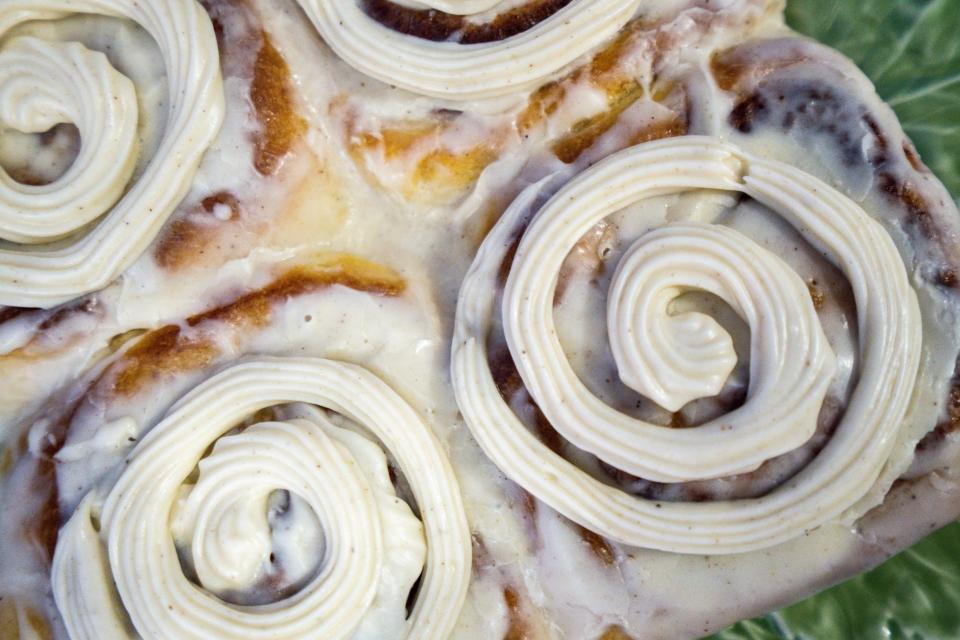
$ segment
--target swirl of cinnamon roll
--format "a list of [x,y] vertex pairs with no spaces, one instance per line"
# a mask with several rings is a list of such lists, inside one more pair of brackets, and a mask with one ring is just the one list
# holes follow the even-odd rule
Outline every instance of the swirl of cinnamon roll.
[[766,460],[799,447],[811,437],[836,363],[803,280],[779,257],[729,227],[695,222],[671,223],[643,234],[625,253],[614,276],[607,301],[608,334],[621,379],[626,385],[669,410],[718,392],[737,361],[729,334],[715,320],[701,313],[672,313],[671,302],[689,290],[702,290],[720,297],[747,322],[751,330],[750,385],[745,405],[692,429],[674,429],[646,422],[606,405],[576,376],[559,343],[552,313],[559,269],[579,239],[605,218],[645,198],[703,189],[741,192],[777,212],[848,277],[858,309],[860,373],[842,420],[824,450],[796,476],[762,497],[708,503],[654,502],[603,483],[550,450],[528,430],[499,393],[488,362],[486,344],[496,303],[498,271],[511,249],[513,231],[536,200],[536,185],[522,194],[487,237],[461,289],[451,364],[456,394],[467,423],[485,451],[508,476],[543,501],[585,527],[626,544],[686,553],[731,553],[771,546],[835,518],[848,516],[880,476],[907,411],[919,363],[921,324],[917,300],[898,252],[887,232],[855,203],[817,179],[793,167],[758,157],[713,138],[691,136],[640,145],[613,156],[573,179],[536,212],[517,247],[502,295],[502,323],[507,345],[525,387],[552,427],[571,443],[609,465],[657,482],[678,482],[715,478],[755,469]]
[[[457,482],[439,443],[410,406],[376,376],[357,366],[322,359],[262,358],[233,366],[208,380],[181,400],[136,448],[102,504],[92,491],[60,532],[52,569],[55,599],[72,638],[131,637],[225,638],[441,638],[449,634],[463,602],[470,576],[470,539]],[[419,509],[419,518],[395,492],[385,450],[404,475]],[[238,428],[245,418],[266,407],[276,407],[282,418]],[[405,605],[416,580],[422,581],[409,617]],[[257,589],[266,590],[271,598],[250,599]],[[287,493],[286,503],[277,505],[276,495]]]
[[[425,37],[401,32],[377,20],[365,0],[297,0],[327,43],[344,61],[367,75],[419,94],[455,101],[494,98],[534,88],[615,34],[635,13],[640,0],[573,0],[566,2],[549,16],[529,28],[500,39],[462,43],[454,40],[459,27],[443,30],[442,34]],[[406,10],[412,20],[432,20],[434,12],[441,11],[448,15],[481,18],[480,14],[515,4],[500,0],[423,0],[410,3],[392,3],[392,10]]]
[[0,238],[9,242],[0,249],[0,304],[39,307],[49,307],[108,284],[144,251],[188,190],[203,154],[219,131],[225,110],[216,39],[209,17],[196,0],[173,0],[157,3],[134,3],[118,0],[14,0],[0,5],[0,36],[27,21],[60,19],[81,12],[130,20],[141,26],[158,44],[168,74],[165,129],[156,153],[131,185],[138,152],[138,103],[132,82],[115,69],[104,55],[77,43],[48,43],[32,37],[14,37],[0,52],[0,124],[27,133],[41,133],[60,123],[73,123],[79,131],[82,145],[76,159],[63,176],[46,185],[21,185],[0,168]]

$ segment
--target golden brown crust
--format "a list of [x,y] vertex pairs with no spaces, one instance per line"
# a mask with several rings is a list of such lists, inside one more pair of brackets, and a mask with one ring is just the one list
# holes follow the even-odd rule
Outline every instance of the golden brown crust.
[[[643,39],[651,37],[650,25],[639,18],[629,23],[615,39],[595,54],[589,63],[570,72],[561,79],[546,84],[531,95],[527,105],[518,118],[517,125],[521,134],[528,134],[541,126],[556,113],[571,88],[578,83],[587,82],[591,87],[601,90],[607,97],[607,108],[588,119],[575,123],[572,130],[554,144],[562,147],[564,138],[573,137],[580,131],[592,130],[594,135],[586,137],[588,144],[581,143],[575,158],[615,124],[619,115],[638,100],[647,97],[655,102],[662,103],[679,88],[668,82],[655,82],[651,95],[647,96],[637,80],[637,73],[633,65],[632,53],[642,45]],[[572,162],[562,156],[557,154],[565,162]],[[680,113],[677,119],[683,119]]]
[[24,519],[24,532],[26,539],[35,541],[42,551],[45,561],[49,564],[53,559],[59,528],[61,524],[60,520],[55,462],[50,458],[39,458],[37,462],[34,476],[32,480],[34,495],[47,496],[32,518]]
[[532,640],[539,638],[547,637],[546,625],[540,613],[529,599],[519,588],[508,585],[503,589],[503,597],[508,613],[508,627],[502,640]]
[[600,137],[614,126],[623,112],[643,95],[643,89],[635,82],[624,94],[613,102],[608,110],[576,122],[568,133],[553,143],[552,148],[555,155],[563,162],[569,164],[574,162],[580,155],[584,151],[594,144]]
[[204,248],[215,234],[214,228],[209,225],[203,225],[188,219],[176,219],[169,224],[157,242],[154,256],[159,266],[172,271],[191,265],[197,257],[202,256],[204,252]]
[[[170,223],[163,234],[158,238],[154,255],[157,264],[165,269],[173,271],[193,264],[199,256],[203,255],[206,247],[215,237],[219,226],[226,221],[239,219],[242,209],[240,202],[234,195],[228,192],[218,192],[203,199],[198,212],[205,214],[201,221],[193,218],[179,218]],[[231,213],[227,219],[214,217],[216,211],[219,206],[227,207]]]
[[298,114],[294,104],[289,68],[285,60],[273,45],[269,36],[264,32],[261,46],[254,65],[254,75],[250,91],[250,95],[261,130],[256,134],[254,164],[260,174],[266,176],[275,175],[283,159],[307,130],[306,121]]
[[168,325],[147,333],[128,350],[121,361],[112,368],[114,377],[112,389],[117,395],[132,396],[151,383],[158,381],[163,376],[170,376],[203,368],[211,364],[218,353],[216,346],[210,340],[199,337],[185,336],[178,325]]
[[[371,180],[389,188],[378,179],[376,165],[381,162],[400,169],[405,181],[398,189],[401,196],[410,201],[449,204],[467,192],[475,183],[485,168],[509,150],[512,145],[524,139],[555,136],[549,147],[562,162],[572,163],[599,141],[619,123],[624,112],[640,100],[649,100],[665,107],[664,113],[626,132],[618,132],[612,145],[616,149],[647,141],[686,133],[688,126],[683,86],[665,80],[656,80],[649,96],[638,81],[634,55],[647,39],[654,38],[648,23],[636,19],[616,39],[596,53],[590,61],[533,92],[511,126],[490,126],[471,121],[472,130],[486,127],[474,142],[460,140],[453,150],[449,140],[465,127],[462,120],[470,116],[456,112],[438,111],[426,119],[386,122],[373,129],[362,128],[345,99],[334,107],[346,109],[346,140],[350,155]],[[560,108],[574,86],[585,84],[606,95],[606,108],[576,122],[564,133],[554,134],[549,122],[559,116]]]
[[14,598],[0,597],[0,640],[21,640],[28,637],[36,638],[40,640],[49,640],[53,638],[49,625],[43,616],[31,607],[18,602]]
[[[207,3],[220,44],[222,64],[227,75],[252,76],[249,95],[258,127],[252,135],[253,150],[251,161],[258,174],[265,177],[275,176],[306,133],[307,123],[298,112],[289,67],[267,33],[250,25],[238,36],[226,38],[220,18],[227,13],[250,12],[250,8],[241,0],[209,0]],[[164,229],[154,245],[153,253],[158,265],[167,270],[177,271],[222,257],[224,251],[219,242],[228,228],[244,220],[245,206],[235,193],[220,191],[208,195],[195,207],[174,218]],[[222,207],[229,208],[229,216],[223,216]]]
[[807,59],[800,51],[794,48],[778,48],[773,55],[758,56],[749,42],[745,47],[740,45],[714,53],[710,62],[710,68],[719,88],[725,91],[740,93],[747,81],[756,83],[780,70],[801,62]]
[[613,566],[616,562],[616,556],[613,548],[608,540],[602,536],[580,525],[574,525],[576,531],[579,537],[585,542],[592,553],[604,566]]
[[487,166],[497,159],[506,142],[506,129],[490,130],[480,141],[464,150],[451,151],[443,137],[457,126],[456,117],[442,117],[438,120],[393,122],[375,131],[354,128],[348,117],[348,149],[354,160],[374,182],[378,181],[376,173],[370,169],[372,160],[376,158],[388,163],[397,163],[410,168],[405,170],[405,181],[399,192],[406,200],[436,203],[446,203],[454,201],[473,185]]
[[214,331],[224,329],[241,334],[266,326],[271,319],[275,306],[295,297],[309,294],[337,285],[380,296],[395,297],[403,293],[406,285],[401,277],[387,268],[354,256],[338,255],[318,256],[312,263],[298,265],[288,270],[267,286],[239,297],[228,303],[190,317],[184,324],[195,331],[185,331],[178,325],[168,325],[145,334],[105,373],[112,379],[112,392],[122,396],[132,396],[162,377],[198,370],[210,365],[220,354],[219,343],[203,330],[209,327]]
[[[65,405],[48,417],[50,424],[43,454],[51,459],[63,444],[69,427],[85,400],[92,400],[103,405],[116,397],[130,397],[145,391],[163,378],[198,370],[211,364],[221,352],[213,334],[216,330],[237,337],[268,325],[276,306],[292,298],[318,292],[337,285],[380,296],[395,297],[402,295],[406,288],[404,279],[388,268],[354,256],[342,254],[317,255],[310,261],[288,268],[268,285],[186,319],[184,325],[165,325],[153,330],[132,330],[114,337],[110,348],[118,349],[131,342],[131,346],[118,356],[87,384],[76,400]],[[27,448],[24,440],[20,445],[21,454]]]
[[822,311],[826,303],[826,295],[820,287],[815,279],[807,280],[807,285],[814,308],[817,311]]
[[519,594],[513,587],[506,587],[503,592],[503,598],[508,610],[509,621],[509,625],[507,630],[503,637],[503,640],[526,640],[532,637],[526,620],[523,614],[523,609]]

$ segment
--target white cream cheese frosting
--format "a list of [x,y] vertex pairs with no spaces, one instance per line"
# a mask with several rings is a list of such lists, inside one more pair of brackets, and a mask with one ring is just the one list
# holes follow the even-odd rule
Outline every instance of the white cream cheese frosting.
[[[4,63],[0,68],[0,117],[5,125],[31,132],[66,121],[79,126],[82,147],[76,162],[62,178],[45,187],[16,186],[6,174],[0,200],[0,237],[24,244],[0,247],[0,304],[46,308],[105,286],[139,257],[186,194],[205,150],[217,135],[225,110],[217,44],[209,16],[195,0],[170,0],[159,3],[133,3],[116,0],[46,0],[42,3],[14,0],[0,6],[0,36],[27,21],[56,19],[78,13],[90,13],[131,20],[144,28],[157,43],[167,70],[168,97],[165,130],[158,150],[134,184],[126,184],[134,165],[136,114],[131,88],[109,65],[105,58],[76,44],[48,44],[18,39],[3,48]],[[25,69],[27,49],[39,68]],[[33,89],[41,79],[45,88],[40,95]]]
[[[611,38],[636,12],[641,0],[575,0],[538,24],[523,32],[496,42],[464,44],[453,42],[436,42],[397,32],[373,19],[363,9],[359,0],[297,0],[328,44],[347,63],[367,75],[418,94],[454,101],[490,99],[527,91],[540,85],[585,54]],[[487,0],[473,3],[436,2],[416,3],[432,8],[463,15],[497,8],[500,3]]]
[[[458,412],[446,354],[454,324],[456,293],[487,227],[516,192],[546,175],[554,176],[540,193],[549,193],[615,148],[662,106],[645,98],[622,114],[614,130],[571,165],[550,154],[551,137],[605,108],[602,90],[583,81],[570,88],[546,138],[535,133],[502,151],[464,202],[420,208],[372,182],[364,172],[395,171],[399,180],[416,169],[412,162],[357,168],[341,142],[344,95],[361,124],[375,133],[400,118],[450,122],[449,99],[411,95],[358,73],[325,46],[294,0],[256,0],[239,3],[206,2],[226,43],[243,41],[234,24],[246,20],[267,33],[291,70],[297,106],[310,131],[285,161],[288,173],[263,182],[249,160],[258,125],[249,114],[250,81],[243,66],[257,51],[224,60],[230,115],[175,219],[181,222],[204,218],[196,203],[219,190],[236,195],[242,210],[228,215],[260,236],[248,255],[244,246],[225,265],[214,261],[167,272],[147,252],[117,285],[96,295],[97,311],[45,332],[44,341],[64,343],[66,356],[0,363],[0,378],[13,372],[0,406],[60,406],[82,389],[74,380],[97,370],[112,336],[171,324],[196,337],[184,319],[266,284],[284,261],[311,251],[338,251],[367,257],[401,272],[416,295],[390,301],[341,289],[279,305],[269,326],[249,344],[219,335],[224,365],[246,354],[311,355],[359,363],[403,396],[441,442],[456,473],[475,546],[467,598],[449,638],[603,638],[612,626],[633,638],[698,637],[732,620],[775,608],[875,562],[908,542],[871,529],[879,511],[900,524],[893,535],[929,530],[920,502],[903,504],[904,483],[886,492],[909,464],[916,442],[943,414],[956,352],[954,305],[919,272],[941,263],[928,243],[897,225],[897,210],[870,181],[873,172],[836,155],[832,146],[803,129],[739,134],[725,120],[734,99],[709,78],[712,54],[747,39],[785,34],[772,2],[748,1],[639,3],[645,21],[670,20],[631,49],[631,75],[650,94],[659,82],[678,82],[689,94],[687,130],[734,141],[755,158],[779,159],[841,189],[891,234],[900,254],[884,258],[907,264],[924,318],[920,378],[882,475],[856,505],[773,547],[755,541],[744,554],[680,554],[604,540],[611,519],[602,504],[586,526],[600,550],[588,545],[584,527],[522,490],[484,455]],[[829,378],[829,350],[836,355],[823,413],[844,413],[863,366],[860,331],[845,276],[806,242],[812,237],[753,199],[700,189],[644,199],[612,215],[612,247],[603,273],[578,272],[553,312],[558,338],[574,372],[599,399],[655,397],[662,407],[709,405],[735,359],[730,342],[741,355],[725,388],[750,384],[756,346],[798,355],[823,347],[819,366],[780,379],[800,383],[816,369]],[[216,468],[239,488],[242,478],[230,472],[230,455],[287,441],[287,427],[305,419],[342,453],[333,433],[356,441],[364,427],[308,409],[270,420],[285,426],[214,436],[203,476],[190,474],[175,493],[166,528],[184,573],[227,607],[263,605],[236,597],[271,579],[268,546],[297,586],[315,574],[325,537],[314,509],[293,491],[286,517],[274,520],[276,491],[266,498],[259,484],[217,499]],[[83,595],[101,636],[138,635],[117,592],[102,524],[103,504],[128,453],[176,397],[210,374],[205,368],[157,380],[141,396],[94,403],[72,420],[63,448],[55,455],[59,513],[68,523],[61,553],[84,554],[62,571],[88,577]],[[50,597],[47,557],[29,565],[37,543],[19,539],[36,488],[21,464],[1,491],[6,519],[0,522],[2,597],[47,615],[54,638],[70,637]],[[747,286],[743,300],[752,310],[773,310],[753,327],[793,312],[806,348],[793,350],[781,337],[730,326],[722,314],[689,309],[666,283],[674,269],[687,275],[678,288],[725,276],[722,285],[757,283],[750,269],[771,269],[776,290]],[[462,118],[445,135],[441,151],[465,155],[485,133],[515,124],[516,112],[474,114],[480,103],[461,100]],[[554,478],[555,492],[578,491],[583,471],[623,488],[628,510],[632,494],[653,497],[597,469],[596,456],[581,456],[569,440],[562,450],[573,466]],[[390,502],[392,488],[382,484],[382,456],[394,463],[390,449],[369,438],[350,450],[379,503]],[[689,487],[777,487],[773,464],[740,476],[664,484],[667,500],[684,500]],[[392,627],[401,638],[409,627],[395,620],[401,607],[381,579],[378,589],[390,606],[378,608],[376,595],[352,637],[383,637],[379,630]],[[448,11],[481,22],[523,2],[398,2],[405,7]],[[419,513],[393,520],[409,553],[395,593],[404,593],[424,546]],[[745,470],[763,459],[746,441],[717,438],[717,468]],[[704,434],[693,428],[689,445],[657,443],[679,452],[664,473],[682,478],[705,475],[689,462]],[[44,315],[25,314],[0,328],[0,344],[25,345]],[[744,266],[731,260],[715,278],[698,251],[707,243],[714,254],[730,242],[742,243]],[[819,402],[782,392],[801,442]],[[869,84],[845,63],[853,93],[843,104],[879,106]],[[296,207],[301,165],[314,153],[321,161],[303,208]],[[810,294],[799,294],[791,271],[803,281],[819,280],[818,322],[809,322]],[[686,253],[691,260],[659,263],[652,258],[658,243]],[[724,522],[725,493],[717,504],[690,503],[690,513],[716,511],[714,530]],[[102,35],[105,19],[75,17],[61,22]],[[784,447],[783,441],[758,426],[754,438],[771,453]],[[740,153],[723,154],[737,183],[749,164]],[[893,149],[902,135],[891,113],[879,119]],[[42,451],[47,432],[40,423],[29,423],[31,451]],[[822,431],[782,458],[817,454]],[[691,370],[680,355],[699,348],[711,365]],[[645,322],[665,337],[653,343],[635,329]],[[939,523],[953,517],[944,495],[937,494]],[[502,315],[494,305],[490,317],[491,336],[501,330]],[[631,295],[651,277],[648,305]],[[818,78],[832,59],[810,55]],[[201,536],[203,511],[219,531]],[[12,32],[43,36],[33,22]],[[389,536],[384,535],[382,562],[390,565]],[[527,223],[511,209],[512,232]],[[648,366],[659,358],[672,363],[668,371]],[[887,495],[883,508],[853,521]],[[95,51],[106,41],[78,37]],[[18,423],[0,420],[14,440]],[[632,403],[606,402],[631,415]],[[197,246],[209,254],[220,238]],[[636,256],[635,270],[627,268],[623,255]],[[290,228],[290,207],[303,219]],[[240,8],[258,7],[259,20]],[[728,211],[713,216],[717,199]]]
[[[321,359],[263,358],[240,363],[211,378],[181,400],[138,446],[101,505],[92,491],[62,530],[53,563],[54,596],[72,638],[101,638],[105,629],[117,637],[238,638],[444,638],[455,624],[470,578],[470,540],[457,482],[442,449],[414,411],[383,382],[359,366]],[[270,553],[263,519],[268,495],[277,489],[295,493],[314,511],[324,534],[318,574],[292,596],[278,602],[251,606],[230,605],[189,581],[182,569],[170,525],[190,542],[192,562],[201,583],[223,588],[249,586],[255,571],[239,577],[231,561],[239,546],[259,560]],[[393,492],[383,452],[370,439],[336,426],[316,408],[300,408],[290,421],[257,423],[234,435],[224,435],[259,409],[292,402],[309,402],[333,410],[370,430],[396,459],[415,496],[423,525]],[[422,584],[409,618],[405,609],[408,591],[423,569]],[[199,475],[193,486],[181,487],[199,461]],[[199,460],[214,441],[212,454]]]
[[134,169],[136,159],[138,110],[136,94],[132,82],[113,68],[103,53],[91,51],[78,43],[50,43],[34,38],[16,38],[0,52],[0,66],[5,70],[0,82],[0,122],[25,133],[42,133],[63,122],[74,123],[86,144],[66,174],[50,185],[36,186],[19,184],[0,171],[0,238],[23,244],[35,244],[58,239],[80,228],[101,215],[104,203],[108,206],[119,199]]
[[[655,390],[663,385],[643,371],[654,348],[669,351],[679,346],[674,336],[659,345],[623,344],[624,335],[668,313],[668,303],[683,286],[707,290],[725,299],[750,324],[753,336],[750,391],[743,407],[697,428],[680,430],[647,423],[614,410],[595,397],[573,373],[558,342],[552,316],[558,271],[577,241],[598,222],[634,202],[652,196],[699,189],[739,191],[778,212],[847,276],[853,288],[860,327],[860,378],[836,432],[821,453],[794,478],[761,498],[703,504],[659,502],[635,497],[595,479],[551,451],[531,434],[500,395],[487,362],[486,341],[496,298],[496,280],[518,218],[527,214],[538,189],[534,185],[514,203],[485,241],[461,289],[454,338],[452,366],[454,388],[466,421],[483,449],[508,476],[562,514],[596,532],[627,544],[682,553],[736,553],[770,546],[790,539],[846,512],[870,490],[884,468],[911,400],[918,365],[922,329],[917,300],[895,246],[884,229],[850,200],[817,179],[785,164],[763,159],[713,138],[691,136],[640,145],[612,156],[569,182],[536,213],[518,246],[503,293],[503,327],[511,353],[530,395],[560,434],[611,465],[660,481],[701,479],[754,468],[766,458],[795,448],[811,437],[832,370],[834,360],[803,285],[778,259],[736,232],[687,223],[651,232],[630,249],[613,284],[610,319],[619,361],[641,386]],[[668,316],[682,348],[695,344],[720,353],[719,365],[701,371],[708,383],[729,369],[729,350],[716,327],[695,316]],[[680,384],[680,395],[659,394],[671,403],[701,394],[696,384]],[[694,376],[690,367],[677,367],[668,373]]]

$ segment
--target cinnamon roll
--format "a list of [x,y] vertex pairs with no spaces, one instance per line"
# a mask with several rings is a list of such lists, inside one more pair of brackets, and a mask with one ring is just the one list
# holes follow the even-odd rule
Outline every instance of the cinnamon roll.
[[779,0],[218,0],[49,2],[0,2],[0,444],[0,638],[197,638],[242,637],[628,639],[701,637],[739,619],[771,611],[879,563],[959,514],[960,340],[956,206],[862,73],[841,55],[786,29]]
[[[177,0],[161,4],[132,5],[124,2],[8,2],[0,10],[0,35],[11,38],[0,52],[3,70],[0,85],[0,124],[27,133],[41,133],[58,124],[74,124],[80,136],[80,150],[67,171],[47,184],[24,184],[0,172],[0,238],[14,244],[0,249],[0,304],[47,308],[105,286],[139,257],[187,192],[203,154],[216,135],[224,116],[224,102],[215,36],[208,16],[195,0]],[[53,20],[80,13],[101,15],[134,22],[152,38],[165,65],[166,98],[157,100],[164,112],[150,115],[151,124],[139,123],[140,114],[135,87],[102,52],[91,50],[79,42],[49,42],[27,35],[12,37],[20,26],[34,21]],[[159,120],[164,131],[144,149],[140,148]],[[138,162],[138,151],[151,154],[147,161]]]
[[[43,628],[73,638],[176,636],[193,637],[262,636],[371,638],[446,637],[456,623],[469,585],[471,546],[463,500],[449,459],[422,402],[432,383],[427,373],[442,351],[426,294],[386,267],[349,255],[303,256],[279,271],[268,268],[259,277],[264,284],[177,323],[134,333],[81,377],[61,400],[31,416],[12,474],[34,484],[31,497],[19,504],[18,528],[8,531],[5,552],[17,543],[32,550],[18,562],[40,573],[48,563],[56,613]],[[376,316],[391,323],[394,336],[359,335],[351,328]],[[304,351],[325,353],[339,359],[298,356]],[[418,355],[407,354],[410,339],[417,341]],[[70,512],[59,531],[57,519]]]
[[[638,146],[610,157],[565,186],[531,216],[537,186],[522,194],[486,239],[461,291],[453,353],[453,383],[467,423],[488,455],[516,482],[558,511],[591,530],[629,545],[686,553],[733,553],[763,548],[795,537],[847,512],[865,496],[887,464],[916,385],[922,325],[918,304],[892,239],[860,207],[824,183],[782,163],[768,161],[711,138],[687,137]],[[687,291],[705,291],[723,300],[747,323],[750,333],[750,383],[743,405],[688,430],[659,425],[611,408],[591,392],[566,360],[553,319],[558,274],[577,241],[601,220],[643,198],[700,189],[738,191],[779,213],[849,278],[857,307],[860,336],[859,379],[833,436],[811,464],[772,492],[757,498],[705,504],[672,503],[635,497],[607,485],[566,462],[528,432],[499,391],[488,361],[487,342],[500,274],[509,250],[514,249],[502,295],[502,328],[511,357],[530,396],[550,426],[572,444],[606,464],[636,476],[663,483],[706,480],[755,471],[765,461],[800,447],[813,436],[837,362],[805,283],[782,259],[736,230],[705,222],[672,222],[641,235],[621,256],[608,292],[607,323],[611,352],[624,385],[673,413],[695,400],[719,395],[738,359],[731,337],[712,317],[696,311],[673,311],[672,304]],[[513,244],[519,221],[531,217],[519,243]]]
[[[333,361],[302,359],[260,359],[239,364],[211,378],[176,404],[132,454],[101,505],[93,493],[87,495],[61,531],[52,565],[53,594],[72,638],[131,637],[130,626],[141,636],[200,637],[443,637],[452,629],[468,583],[470,548],[464,513],[453,472],[434,437],[402,399],[366,370]],[[391,452],[417,500],[423,524],[394,492],[384,453],[374,441],[333,423],[318,405],[366,426]],[[280,601],[239,607],[219,600],[210,593],[248,592],[261,583],[306,581],[295,594]],[[227,435],[237,422],[263,408],[290,402],[310,402],[290,407],[288,420],[259,422]],[[286,492],[286,524],[268,521],[280,508],[269,506],[275,492]],[[409,618],[404,605],[416,580],[423,580]],[[185,578],[181,562],[188,562],[200,585]],[[197,464],[196,483],[183,485]],[[179,559],[177,541],[182,547],[189,560]]]

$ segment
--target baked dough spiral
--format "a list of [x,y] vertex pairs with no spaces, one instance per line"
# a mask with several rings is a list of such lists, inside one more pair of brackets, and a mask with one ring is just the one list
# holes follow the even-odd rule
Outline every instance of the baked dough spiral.
[[[470,537],[456,479],[440,445],[410,406],[377,377],[360,367],[330,360],[263,358],[238,364],[209,379],[179,402],[136,448],[99,510],[95,493],[89,494],[61,531],[52,568],[55,599],[72,638],[131,637],[206,638],[351,638],[374,616],[381,626],[359,637],[444,638],[450,633],[463,602],[470,577]],[[265,513],[269,494],[284,489],[304,500],[318,517],[324,537],[318,573],[294,595],[274,603],[249,606],[230,605],[187,579],[181,566],[173,537],[186,541],[200,584],[215,589],[239,585],[271,548]],[[334,411],[369,430],[395,458],[416,499],[423,525],[394,493],[383,450],[368,437],[334,425],[318,408],[299,405],[297,417],[284,422],[263,422],[229,434],[244,418],[263,408],[286,403],[311,403]],[[404,615],[408,592],[422,570],[422,583],[410,617]],[[193,485],[184,487],[199,460],[199,473]]]
[[669,314],[669,302],[688,289],[706,290],[723,298],[751,327],[751,385],[744,406],[694,429],[672,429],[641,421],[604,404],[577,378],[558,341],[552,310],[558,272],[576,242],[604,218],[641,199],[699,189],[739,191],[780,214],[847,276],[854,294],[859,319],[859,379],[840,424],[828,444],[802,472],[763,497],[714,503],[667,503],[638,498],[599,481],[548,449],[528,431],[499,394],[488,363],[486,343],[495,308],[498,272],[510,249],[515,229],[537,197],[536,185],[520,196],[486,239],[462,287],[456,319],[452,364],[455,392],[467,423],[484,450],[510,478],[569,518],[594,531],[627,544],[685,553],[733,553],[775,545],[845,513],[872,488],[887,460],[910,401],[920,359],[921,323],[917,300],[901,258],[887,232],[852,201],[819,180],[791,166],[757,157],[713,138],[692,136],[639,145],[608,158],[568,183],[536,213],[519,243],[503,293],[502,320],[510,352],[528,392],[555,429],[571,442],[609,464],[651,480],[673,482],[711,478],[754,469],[765,460],[798,447],[811,437],[835,362],[803,281],[779,258],[731,228],[700,223],[672,223],[641,236],[621,260],[608,297],[608,332],[623,382],[669,409],[717,393],[736,361],[729,335],[714,321],[703,314]]
[[38,133],[65,122],[78,126],[82,147],[72,166],[57,181],[41,186],[19,184],[0,168],[0,238],[9,242],[0,248],[0,304],[46,308],[107,285],[144,251],[187,192],[205,150],[214,141],[224,117],[225,104],[216,38],[208,15],[195,0],[166,0],[162,2],[131,2],[124,0],[11,0],[0,5],[0,36],[26,21],[59,19],[81,12],[131,20],[146,30],[160,48],[167,72],[168,95],[164,134],[156,152],[134,184],[128,184],[136,165],[138,106],[133,84],[112,67],[105,55],[75,43],[49,43],[30,37],[13,38],[0,53],[0,124],[29,133]]
[[[326,42],[344,61],[367,75],[418,94],[454,101],[496,98],[536,88],[562,69],[616,34],[631,18],[640,4],[640,0],[574,0],[545,20],[523,32],[496,42],[466,44],[432,41],[400,33],[380,24],[363,10],[361,0],[297,0]],[[477,0],[473,2],[426,0],[407,4],[462,15],[474,15],[506,3],[501,0]]]

